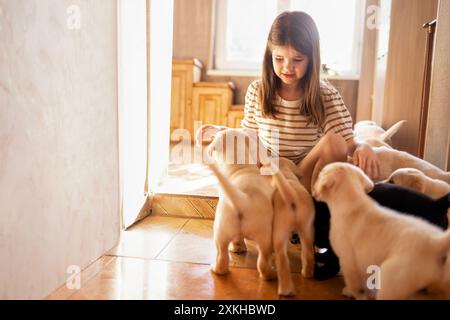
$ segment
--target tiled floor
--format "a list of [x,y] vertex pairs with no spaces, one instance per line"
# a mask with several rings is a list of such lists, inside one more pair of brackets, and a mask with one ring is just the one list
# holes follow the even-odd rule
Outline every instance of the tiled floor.
[[[158,216],[150,216],[123,233],[119,245],[82,272],[81,277],[81,288],[75,291],[62,287],[46,298],[51,299],[186,299],[190,300],[223,299],[278,299],[276,280],[267,282],[259,279],[256,269],[256,249],[250,241],[247,254],[231,254],[231,267],[229,275],[219,276],[210,272],[209,265],[214,260],[215,252],[212,237],[212,220]],[[290,245],[289,252],[294,280],[296,284],[297,295],[291,299],[343,299],[341,293],[343,282],[341,277],[323,281],[303,278],[300,273],[300,245]]]

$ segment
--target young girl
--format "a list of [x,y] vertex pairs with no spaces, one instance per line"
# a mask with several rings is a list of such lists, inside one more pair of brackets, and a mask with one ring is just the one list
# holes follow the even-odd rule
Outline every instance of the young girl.
[[[355,141],[352,129],[352,119],[338,91],[329,83],[320,79],[321,62],[318,30],[313,20],[308,14],[301,12],[284,12],[275,19],[270,30],[263,62],[262,79],[250,84],[245,99],[245,117],[242,123],[243,127],[256,130],[263,144],[268,150],[297,163],[303,176],[302,183],[310,191],[321,169],[328,163],[347,160],[347,155],[351,156],[353,163],[361,168],[373,179],[379,175],[379,161],[370,146]],[[270,134],[273,129],[279,129],[279,138],[276,142]],[[278,152],[275,146],[278,142]]]

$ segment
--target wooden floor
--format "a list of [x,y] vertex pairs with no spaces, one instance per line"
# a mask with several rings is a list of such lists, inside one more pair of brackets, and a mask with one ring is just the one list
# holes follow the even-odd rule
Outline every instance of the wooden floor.
[[[231,261],[230,273],[222,277],[210,272],[209,265],[214,261],[215,251],[212,239],[212,220],[208,219],[182,218],[152,215],[121,234],[120,244],[90,266],[81,272],[81,289],[71,290],[63,286],[47,297],[47,299],[184,299],[188,300],[231,299],[278,299],[276,281],[264,281],[259,278],[256,269],[256,249],[250,241],[247,254],[238,254],[230,253]],[[341,294],[343,283],[341,276],[323,282],[304,278],[300,275],[300,245],[290,245],[289,253],[297,294],[293,299],[345,299]]]

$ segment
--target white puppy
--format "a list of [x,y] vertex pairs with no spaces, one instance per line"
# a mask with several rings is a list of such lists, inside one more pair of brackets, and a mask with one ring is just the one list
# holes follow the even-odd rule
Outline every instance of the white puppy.
[[273,197],[274,218],[273,227],[273,241],[278,279],[278,293],[285,296],[294,295],[295,289],[293,284],[287,251],[288,245],[293,232],[298,232],[301,240],[301,252],[302,274],[305,277],[312,277],[314,269],[314,221],[315,213],[314,204],[311,196],[305,188],[299,181],[296,174],[299,174],[297,166],[291,160],[284,158],[279,158],[279,169],[273,176],[273,183],[277,188]]
[[[209,166],[218,179],[220,187],[219,200],[217,205],[214,223],[214,239],[217,251],[216,262],[211,266],[211,270],[218,274],[226,274],[229,270],[228,246],[234,252],[246,250],[243,238],[254,240],[258,247],[257,268],[262,278],[267,280],[276,277],[271,261],[272,247],[272,226],[273,220],[272,197],[274,189],[271,185],[271,177],[261,175],[258,167],[252,156],[252,146],[254,142],[249,132],[239,129],[226,129],[214,127],[203,127],[197,136],[209,135],[214,137],[207,149],[207,155],[212,158]],[[211,129],[215,132],[207,132]]]
[[[450,296],[450,231],[444,232],[438,228],[416,217],[400,214],[394,211],[380,206],[365,194],[373,188],[373,183],[358,167],[345,163],[333,163],[325,167],[321,172],[313,189],[313,194],[318,200],[327,202],[331,214],[330,239],[332,247],[339,257],[345,283],[343,294],[357,298],[367,298],[374,292],[377,299],[404,299],[412,297],[418,291],[425,288],[438,288]],[[369,275],[377,277],[379,282],[375,281],[375,289],[371,287]],[[373,270],[379,270],[375,275],[369,274]]]
[[450,172],[446,172],[426,161],[410,154],[406,152],[388,148],[386,147],[377,147],[373,149],[377,156],[380,162],[380,174],[377,181],[385,180],[395,171],[400,168],[414,168],[420,170],[427,176],[434,179],[438,179],[450,183]]
[[402,120],[396,123],[387,130],[385,130],[379,126],[373,121],[367,120],[356,122],[354,128],[354,132],[355,138],[361,141],[365,142],[373,147],[378,147],[383,146],[391,148],[392,144],[391,138],[406,122],[406,120]]
[[427,176],[421,171],[417,169],[413,168],[400,168],[395,171],[389,176],[388,181],[395,184],[410,188],[425,194],[429,196],[434,199],[440,198],[450,193],[450,185],[443,181],[437,179],[433,179]]

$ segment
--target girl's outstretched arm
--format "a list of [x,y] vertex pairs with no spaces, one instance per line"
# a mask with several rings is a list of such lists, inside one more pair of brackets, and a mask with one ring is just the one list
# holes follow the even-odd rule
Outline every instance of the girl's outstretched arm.
[[378,178],[380,173],[380,163],[377,156],[373,150],[371,146],[366,143],[358,141],[353,138],[347,140],[348,151],[348,155],[352,158],[352,163],[360,168],[373,180]]

